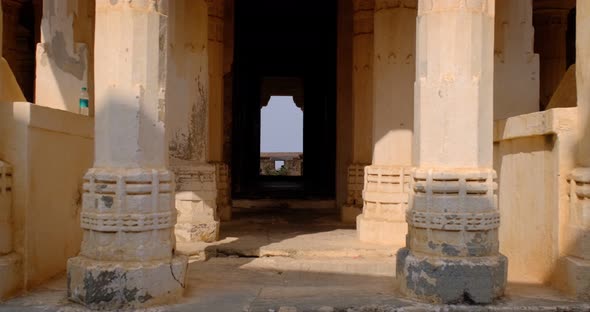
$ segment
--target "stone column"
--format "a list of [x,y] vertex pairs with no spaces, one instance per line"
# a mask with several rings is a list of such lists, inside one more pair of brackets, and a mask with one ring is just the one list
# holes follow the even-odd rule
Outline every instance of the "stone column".
[[41,42],[37,44],[35,92],[35,103],[40,105],[68,111],[75,113],[79,113],[79,98],[82,87],[88,87],[89,57],[88,46],[84,43],[76,42],[74,32],[91,32],[90,26],[85,29],[79,21],[78,29],[74,29],[74,16],[90,25],[91,20],[86,13],[86,1],[78,0],[74,1],[68,0],[43,0],[43,17],[41,23]]
[[534,9],[535,44],[534,42],[535,50],[540,56],[540,108],[543,109],[548,105],[555,91],[559,85],[567,69],[566,33],[567,33],[568,16],[570,8],[561,4],[566,5],[572,1],[551,1],[548,7],[541,6]]
[[357,232],[360,240],[370,242],[392,244],[399,246],[404,245],[407,228],[405,220],[405,212],[408,200],[409,178],[411,162],[413,115],[413,90],[415,78],[415,36],[417,8],[417,0],[394,1],[377,0],[375,7],[374,95],[373,132],[373,164],[365,169],[363,197],[364,202],[363,213],[357,220]]
[[224,54],[225,50],[224,45],[224,15],[225,9],[224,4],[224,0],[207,0],[208,6],[208,56],[209,62],[208,66],[209,76],[209,119],[210,123],[209,140],[209,161],[213,163],[216,167],[217,199],[217,210],[220,219],[227,220],[231,219],[229,167],[224,161],[224,91]]
[[578,143],[577,167],[570,175],[571,186],[570,197],[570,218],[568,230],[568,238],[567,251],[568,255],[565,259],[565,268],[566,290],[580,299],[590,300],[590,1],[581,0],[577,2],[576,13],[576,72],[579,126],[580,137]]
[[204,0],[176,0],[170,2],[170,13],[171,19],[169,45],[170,49],[168,60],[168,78],[166,102],[175,104],[167,108],[166,114],[169,136],[170,166],[176,176],[176,208],[179,214],[175,231],[177,238],[180,242],[204,241],[209,242],[217,240],[219,235],[219,220],[217,210],[217,174],[218,170],[214,164],[208,162],[210,146],[209,134],[210,130],[209,105],[210,101],[208,43],[208,6]]
[[523,114],[539,111],[539,55],[533,52],[535,30],[532,24],[532,0],[496,0],[495,39],[494,92],[494,120],[502,119]]
[[407,295],[421,300],[440,303],[489,303],[503,294],[507,275],[507,259],[499,253],[498,230],[500,218],[497,206],[495,172],[492,168],[493,88],[494,0],[457,0],[451,1],[419,0],[417,24],[417,62],[415,92],[415,130],[412,180],[409,207],[407,212],[408,232],[406,247],[397,252],[397,275],[401,291]]
[[83,205],[81,215],[81,226],[84,232],[80,255],[67,261],[68,299],[94,309],[132,308],[172,302],[181,298],[186,281],[187,257],[174,256],[176,212],[173,205],[174,195],[174,175],[166,169],[167,157],[163,98],[166,75],[167,1],[120,1],[96,0],[96,67],[95,164],[84,177]]
[[348,223],[354,223],[357,217],[362,212],[362,196],[364,167],[370,164],[371,158],[371,137],[373,113],[373,23],[375,0],[353,0],[353,42],[352,101],[352,164],[348,166],[347,189],[347,197],[346,202],[342,209],[342,221]]

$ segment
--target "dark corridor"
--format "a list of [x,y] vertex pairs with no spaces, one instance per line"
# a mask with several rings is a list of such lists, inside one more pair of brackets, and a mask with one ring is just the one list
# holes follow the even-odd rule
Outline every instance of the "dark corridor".
[[[235,41],[233,93],[232,184],[233,198],[283,198],[326,199],[335,197],[336,95],[336,34],[337,2],[333,0],[326,1],[308,0],[289,1],[259,0],[255,1],[236,1],[235,12]],[[304,159],[302,176],[264,176],[260,174],[260,109],[268,94],[277,95],[277,91],[283,95],[300,96],[303,110],[303,141]],[[295,81],[301,83],[289,84],[284,81]],[[269,80],[273,90],[268,91]]]

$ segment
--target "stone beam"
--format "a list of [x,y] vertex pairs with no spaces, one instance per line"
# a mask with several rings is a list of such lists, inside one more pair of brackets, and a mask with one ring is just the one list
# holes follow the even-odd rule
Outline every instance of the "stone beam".
[[81,220],[84,236],[79,256],[69,259],[67,268],[68,280],[68,298],[93,309],[125,309],[174,302],[182,296],[186,281],[187,257],[174,256],[176,212],[173,205],[175,187],[173,175],[167,168],[167,156],[163,99],[166,72],[167,1],[120,1],[98,0],[96,4],[96,67],[95,164],[85,175]]
[[489,303],[503,295],[507,274],[507,259],[499,253],[498,230],[500,217],[497,207],[495,172],[492,168],[493,88],[494,0],[455,0],[451,1],[419,0],[417,24],[417,65],[415,89],[414,160],[409,208],[406,214],[408,229],[406,248],[400,249],[397,255],[397,276],[402,293],[421,300],[440,303]]

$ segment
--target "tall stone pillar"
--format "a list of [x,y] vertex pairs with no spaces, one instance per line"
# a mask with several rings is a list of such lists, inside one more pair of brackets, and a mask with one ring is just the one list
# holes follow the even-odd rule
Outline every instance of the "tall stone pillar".
[[568,255],[565,259],[566,279],[566,290],[581,299],[590,300],[590,1],[581,0],[577,2],[576,13],[576,73],[579,125],[580,137],[578,141],[578,149],[577,162],[578,168],[574,169],[570,176],[571,185],[570,198],[570,219],[568,229]]
[[208,18],[208,4],[203,0],[176,0],[170,2],[170,51],[168,59],[168,79],[166,101],[175,104],[169,106],[166,111],[169,150],[170,166],[176,176],[176,208],[179,214],[175,231],[178,241],[185,242],[204,241],[209,242],[217,240],[219,235],[219,221],[217,209],[217,183],[218,169],[215,164],[208,162],[210,147],[210,84],[209,69],[212,65],[209,61]]
[[357,217],[361,213],[363,203],[362,198],[364,167],[370,164],[371,158],[371,145],[373,110],[373,48],[374,8],[375,0],[353,0],[353,48],[352,95],[352,164],[348,166],[347,189],[347,198],[342,210],[342,221],[348,223],[354,223]]
[[496,0],[494,79],[494,120],[502,119],[523,114],[539,111],[539,55],[534,53],[534,42],[535,30],[533,26],[533,0]]
[[547,6],[542,6],[543,1],[534,1],[539,3],[534,10],[534,17],[535,39],[534,46],[535,50],[540,56],[540,108],[545,109],[567,70],[567,50],[566,37],[568,22],[568,15],[571,8],[569,5],[572,1],[549,1]]
[[417,24],[417,62],[415,92],[415,127],[412,181],[409,208],[407,212],[408,232],[406,247],[397,252],[397,275],[401,291],[410,296],[426,301],[444,303],[489,303],[503,294],[507,275],[507,259],[499,253],[498,230],[500,218],[497,206],[495,172],[492,168],[493,91],[494,0],[457,0],[451,1],[419,0]]
[[174,175],[166,169],[168,156],[166,146],[163,97],[166,75],[167,1],[120,1],[96,0],[96,67],[95,164],[84,176],[83,206],[81,213],[81,226],[84,232],[80,255],[69,260],[67,266],[69,299],[94,309],[108,309],[131,308],[166,303],[182,297],[187,268],[187,257],[174,256],[176,212],[173,205],[174,195]]
[[213,163],[216,167],[217,201],[217,210],[220,219],[226,220],[230,220],[231,216],[229,167],[224,161],[224,132],[225,128],[224,111],[224,54],[225,50],[224,45],[224,37],[225,33],[224,28],[224,15],[225,11],[224,0],[207,0],[208,6],[208,56],[209,62],[208,66],[209,74],[209,119],[210,123],[209,140],[209,161]]
[[404,245],[407,228],[405,220],[405,211],[407,207],[410,175],[413,122],[413,90],[415,78],[415,38],[417,1],[413,0],[397,1],[377,0],[375,7],[375,20],[374,39],[375,43],[374,64],[374,77],[373,150],[372,165],[365,168],[363,198],[364,202],[363,213],[357,220],[357,232],[360,240],[370,242],[393,244],[399,246]]

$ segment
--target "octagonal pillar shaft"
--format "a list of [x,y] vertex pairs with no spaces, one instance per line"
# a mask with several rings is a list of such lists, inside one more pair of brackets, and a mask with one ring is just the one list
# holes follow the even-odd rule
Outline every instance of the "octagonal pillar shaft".
[[176,213],[173,204],[175,186],[173,175],[167,168],[167,153],[164,120],[167,38],[167,1],[120,1],[98,0],[96,4],[96,48],[95,81],[96,93],[95,130],[95,164],[84,176],[81,224],[84,234],[80,255],[68,260],[68,299],[94,309],[112,309],[140,307],[171,302],[181,297],[185,286],[187,258],[174,255]]
[[401,289],[405,294],[425,301],[445,303],[489,303],[503,294],[506,282],[507,259],[498,252],[499,213],[497,207],[495,173],[492,167],[493,92],[494,0],[419,0],[417,24],[417,62],[414,113],[414,168],[412,175],[410,200],[406,217],[408,228],[406,247],[398,252],[397,273]]

